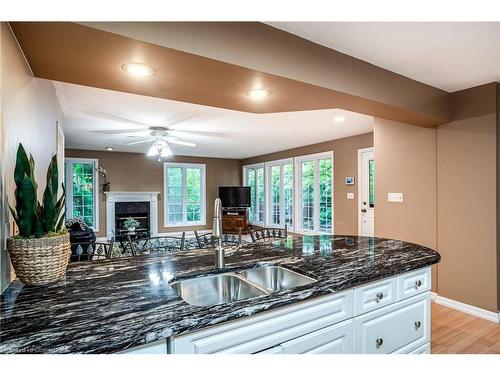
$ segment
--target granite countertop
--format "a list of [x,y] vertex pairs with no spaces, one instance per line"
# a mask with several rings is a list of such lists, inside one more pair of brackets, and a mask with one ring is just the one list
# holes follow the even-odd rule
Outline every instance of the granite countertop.
[[184,302],[168,284],[168,280],[193,274],[214,273],[214,249],[205,249],[160,255],[120,258],[70,264],[64,280],[46,287],[27,287],[15,280],[0,297],[0,353],[110,353],[184,333],[191,332],[219,323],[251,315],[307,299],[340,291],[351,287],[440,262],[440,256],[437,252],[425,247],[403,241],[368,237],[326,235],[297,237],[263,244],[249,244],[226,257],[226,266],[229,270],[253,267],[266,264],[279,264],[315,278],[318,282],[293,289],[251,299],[209,307],[191,306]]

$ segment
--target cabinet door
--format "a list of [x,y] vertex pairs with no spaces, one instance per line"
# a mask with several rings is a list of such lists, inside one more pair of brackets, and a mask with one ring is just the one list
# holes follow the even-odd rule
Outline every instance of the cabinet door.
[[255,353],[256,354],[283,354],[281,345],[277,345],[277,346],[271,348]]
[[234,219],[234,228],[237,232],[241,227],[242,230],[246,229],[246,221],[244,217],[240,216],[239,216]]
[[350,320],[336,324],[300,337],[284,343],[280,345],[282,348],[284,354],[300,354],[304,353],[311,354],[352,354],[354,349],[354,328],[353,321],[351,318]]
[[233,231],[234,229],[234,221],[233,217],[228,216],[224,216],[222,219],[222,227],[223,232],[229,231]]
[[371,354],[406,353],[430,341],[430,294],[428,292],[423,294],[366,314],[360,316],[355,319],[355,347],[356,353]]
[[355,314],[356,316],[391,304],[397,302],[397,277],[393,277],[358,287],[354,288]]

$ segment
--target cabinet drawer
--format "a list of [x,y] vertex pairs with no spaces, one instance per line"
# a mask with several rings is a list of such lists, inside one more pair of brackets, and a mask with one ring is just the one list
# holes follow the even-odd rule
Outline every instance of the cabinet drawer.
[[354,351],[354,328],[353,321],[351,318],[350,320],[328,327],[322,329],[281,344],[283,354],[352,354]]
[[427,291],[431,289],[431,267],[426,267],[428,268],[421,269],[404,274],[398,277],[398,281],[399,299],[404,299],[421,293]]
[[406,353],[430,341],[430,293],[425,293],[355,318],[355,347],[356,353],[371,354],[402,353]]
[[430,342],[425,344],[409,352],[408,354],[431,354]]
[[320,297],[267,312],[260,313],[250,317],[216,325],[215,326],[173,338],[170,353],[198,354],[221,353],[234,353],[249,354],[259,352],[278,345],[289,340],[332,325],[353,317],[353,294],[351,289],[347,291]]
[[397,301],[397,277],[386,279],[365,285],[354,289],[354,312],[356,316],[391,304]]

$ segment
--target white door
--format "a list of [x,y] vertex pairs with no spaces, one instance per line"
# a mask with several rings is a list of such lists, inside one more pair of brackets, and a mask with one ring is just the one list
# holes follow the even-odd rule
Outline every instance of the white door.
[[359,208],[358,219],[358,231],[360,236],[374,236],[374,218],[375,204],[374,200],[375,194],[375,183],[374,179],[375,175],[375,169],[374,152],[373,148],[367,148],[358,150],[358,176],[359,180],[358,191],[358,202]]

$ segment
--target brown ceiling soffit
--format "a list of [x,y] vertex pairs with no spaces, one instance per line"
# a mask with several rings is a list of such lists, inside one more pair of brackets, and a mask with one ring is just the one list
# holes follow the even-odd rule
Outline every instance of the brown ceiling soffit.
[[[264,73],[212,59],[167,48],[69,22],[12,22],[11,27],[36,77],[93,87],[241,111],[256,113],[266,113],[339,108],[395,121],[428,127],[444,123],[443,119],[399,108],[382,103],[286,78]],[[152,67],[155,71],[154,75],[144,78],[136,78],[128,75],[120,68],[126,62],[142,62]],[[271,96],[264,101],[256,102],[249,99],[244,93],[258,84],[271,92]]]
[[460,120],[468,118],[480,116],[497,112],[497,89],[498,83],[493,82],[490,83],[470,88],[458,91],[452,93],[453,116],[453,120]]

